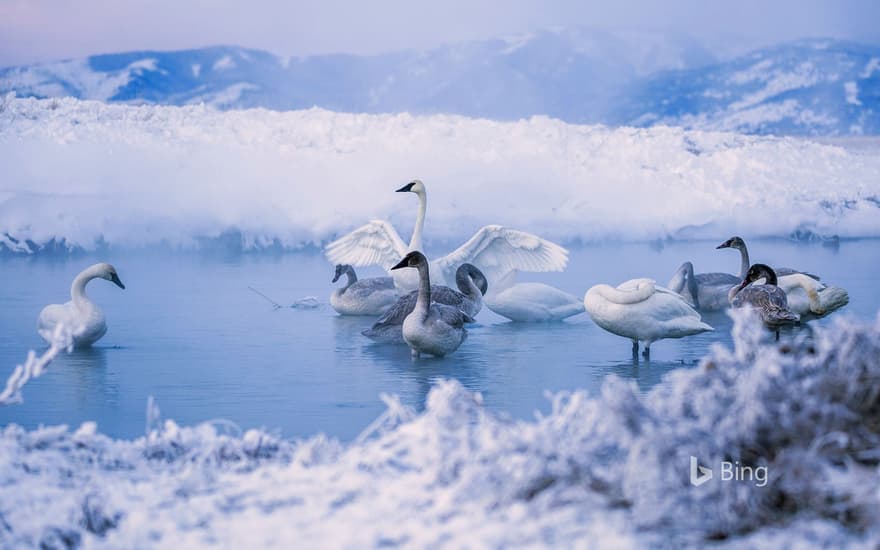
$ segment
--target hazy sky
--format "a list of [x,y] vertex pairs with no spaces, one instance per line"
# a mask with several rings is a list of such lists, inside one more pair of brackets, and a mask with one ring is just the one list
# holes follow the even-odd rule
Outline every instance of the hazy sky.
[[423,48],[447,42],[496,36],[555,26],[583,25],[604,28],[685,32],[712,45],[741,49],[804,36],[825,36],[880,43],[880,0],[739,0],[722,2],[711,0],[563,0],[559,1],[499,0],[436,0],[428,3],[416,0],[312,0],[256,0],[239,2],[230,0],[0,0],[0,66],[137,49],[175,49],[217,44],[230,44],[266,49],[286,56],[334,52],[373,53],[410,47]]

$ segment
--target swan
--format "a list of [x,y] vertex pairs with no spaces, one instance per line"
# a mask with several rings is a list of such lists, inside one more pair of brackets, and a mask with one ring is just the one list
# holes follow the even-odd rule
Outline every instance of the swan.
[[[482,308],[483,296],[487,290],[487,282],[482,273],[475,266],[466,263],[459,267],[456,273],[456,283],[459,290],[440,285],[431,285],[431,302],[455,307],[471,317],[475,317]],[[382,343],[404,343],[402,328],[403,323],[407,316],[415,309],[418,295],[417,289],[401,297],[369,328],[362,331],[363,335]]]
[[514,283],[517,270],[511,270],[509,274],[496,284],[499,288],[490,290],[484,301],[487,307],[494,312],[513,321],[526,322],[558,321],[584,312],[584,305],[582,300],[561,290],[546,284],[534,282],[526,282]]
[[352,266],[345,264],[338,264],[332,282],[336,282],[343,275],[347,276],[347,282],[345,286],[332,292],[330,298],[330,303],[334,310],[343,315],[381,315],[396,302],[399,296],[392,279],[388,277],[370,278],[359,280]]
[[409,253],[398,263],[390,269],[395,270],[407,267],[416,268],[420,279],[417,299],[414,310],[407,315],[403,322],[402,331],[404,341],[411,347],[413,359],[418,359],[421,353],[427,353],[438,357],[442,357],[456,350],[466,338],[467,334],[464,324],[475,322],[472,317],[455,307],[431,302],[431,290],[428,259],[420,252],[414,251]]
[[800,316],[802,320],[807,320],[821,318],[846,305],[849,301],[848,292],[843,288],[824,285],[812,278],[803,274],[796,273],[778,278],[777,284],[786,294],[789,309]]
[[665,338],[678,338],[713,330],[711,326],[701,321],[701,315],[686,302],[682,296],[666,288],[657,286],[653,280],[645,278],[628,280],[615,288],[605,284],[594,285],[585,293],[584,305],[587,312],[596,324],[607,331],[633,340],[633,355],[637,355],[640,341],[644,343],[643,357],[650,358],[650,343]]
[[718,311],[729,307],[728,294],[730,288],[740,283],[742,278],[728,273],[717,272],[694,274],[693,264],[688,261],[681,265],[667,285],[669,289],[680,294],[696,309],[702,311]]
[[[433,281],[445,280],[449,286],[454,285],[455,270],[463,263],[471,263],[481,270],[491,287],[512,269],[527,271],[562,271],[568,262],[568,253],[563,247],[529,233],[496,225],[487,225],[478,230],[471,238],[457,249],[447,255],[430,262],[429,273]],[[427,207],[427,195],[424,183],[416,179],[395,191],[415,193],[419,200],[416,222],[410,243],[406,245],[391,224],[383,220],[373,220],[348,234],[328,244],[325,249],[325,255],[332,263],[345,263],[357,266],[380,265],[387,270],[409,252],[423,249],[422,237]],[[395,283],[401,291],[411,291],[419,287],[418,274],[404,269],[401,273],[392,273]]]
[[764,264],[754,264],[748,270],[741,284],[729,289],[729,303],[735,308],[751,307],[756,311],[765,325],[775,331],[777,341],[779,338],[779,327],[789,324],[793,324],[799,321],[799,315],[790,311],[786,294],[777,284],[778,279],[775,271],[770,267]]
[[[741,266],[739,278],[741,279],[745,278],[751,264],[749,258],[748,250],[743,239],[738,236],[734,236],[717,246],[716,249],[731,248],[739,250],[741,257]],[[790,268],[782,267],[778,268],[773,268],[777,276],[781,276],[790,275],[796,273],[802,273],[807,276],[816,280],[820,280],[820,277],[810,273],[798,271]]]
[[85,293],[85,287],[92,279],[101,278],[112,282],[122,289],[126,289],[119,278],[115,268],[107,263],[97,263],[84,270],[76,276],[71,286],[71,301],[64,304],[52,304],[43,308],[38,318],[38,333],[48,343],[52,343],[52,336],[57,325],[62,324],[71,330],[74,347],[88,347],[101,338],[106,332],[107,328],[104,313]]

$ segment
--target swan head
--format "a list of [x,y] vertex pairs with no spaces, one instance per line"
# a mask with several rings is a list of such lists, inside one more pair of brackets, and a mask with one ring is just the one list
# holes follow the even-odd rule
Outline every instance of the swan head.
[[100,263],[95,266],[97,276],[106,280],[112,282],[122,289],[126,289],[124,285],[121,281],[114,266],[107,263]]
[[480,290],[481,294],[485,295],[488,289],[488,282],[484,274],[475,265],[468,263],[462,263],[456,271],[456,283],[459,288],[467,288],[467,278],[471,279],[476,287]]
[[420,251],[412,251],[403,257],[401,261],[389,269],[394,270],[407,267],[418,268],[422,266],[427,266],[428,262],[426,257]]
[[716,249],[729,248],[733,248],[739,250],[744,249],[745,245],[744,240],[738,236],[734,236],[717,246]]
[[764,279],[764,284],[776,286],[778,281],[775,271],[770,267],[765,264],[756,263],[752,265],[747,272],[745,278],[738,288],[739,291],[752,283],[759,280]]
[[421,180],[415,179],[410,182],[402,187],[396,190],[396,192],[410,192],[418,194],[423,194],[427,191],[425,187]]
[[350,270],[354,271],[351,266],[347,264],[337,264],[335,267],[335,273],[333,278],[331,282],[334,283],[338,281],[340,277],[346,274]]

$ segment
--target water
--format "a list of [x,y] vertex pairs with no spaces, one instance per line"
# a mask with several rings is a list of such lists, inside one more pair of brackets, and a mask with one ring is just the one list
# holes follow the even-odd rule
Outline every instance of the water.
[[[0,260],[4,283],[0,289],[0,372],[4,379],[29,349],[45,349],[33,326],[44,304],[67,301],[71,279],[84,267],[100,259],[115,264],[127,289],[123,291],[101,280],[90,283],[89,294],[105,309],[110,330],[95,348],[61,356],[43,377],[24,387],[25,404],[0,408],[0,425],[16,423],[29,427],[94,420],[105,435],[129,438],[144,434],[146,397],[154,395],[164,414],[185,425],[222,417],[244,428],[264,427],[291,438],[323,432],[350,441],[384,409],[379,393],[397,393],[403,402],[421,409],[430,386],[439,378],[457,378],[469,390],[482,392],[486,408],[520,419],[549,408],[544,392],[580,388],[595,392],[609,373],[635,380],[642,391],[660,383],[664,373],[677,368],[692,368],[714,342],[730,344],[730,321],[723,314],[704,316],[717,332],[653,344],[651,361],[632,360],[630,342],[600,330],[583,314],[561,323],[514,324],[484,309],[467,342],[451,357],[412,362],[407,348],[374,344],[359,334],[372,319],[339,317],[327,304],[333,270],[318,253],[267,255],[152,253],[119,251],[97,257],[47,258],[8,257]],[[590,246],[573,250],[567,272],[556,274],[524,274],[522,279],[547,282],[581,297],[593,283],[618,283],[635,276],[650,276],[664,284],[682,261],[693,260],[697,271],[737,271],[740,257],[732,250],[715,251],[715,242]],[[751,241],[752,259],[817,272],[826,281],[848,289],[852,301],[842,312],[862,318],[873,318],[880,307],[880,240],[845,241],[835,248],[778,241]],[[275,309],[247,287],[253,286],[284,305],[315,295],[324,304],[316,309]],[[360,276],[378,275],[379,271],[365,270]]]

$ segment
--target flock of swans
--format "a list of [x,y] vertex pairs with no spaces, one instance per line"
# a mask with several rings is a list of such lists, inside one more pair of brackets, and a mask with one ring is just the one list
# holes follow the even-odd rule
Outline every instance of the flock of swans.
[[[695,273],[691,262],[683,263],[665,288],[646,278],[631,279],[615,287],[601,283],[588,289],[583,300],[544,283],[515,281],[519,272],[562,271],[569,262],[565,248],[532,234],[496,225],[486,225],[459,248],[430,262],[423,252],[422,238],[427,208],[426,186],[416,179],[396,191],[415,193],[419,201],[416,224],[408,246],[389,222],[375,219],[327,245],[325,255],[336,267],[333,283],[345,276],[346,283],[332,292],[329,304],[341,315],[370,315],[378,320],[362,334],[381,343],[406,343],[416,359],[423,353],[442,357],[457,350],[467,337],[466,325],[473,322],[483,306],[513,321],[558,321],[585,311],[600,328],[631,340],[635,356],[643,346],[642,354],[649,358],[651,343],[665,338],[680,338],[712,330],[699,313],[745,307],[755,310],[764,324],[778,335],[780,327],[824,316],[849,303],[846,290],[822,284],[816,275],[787,268],[772,268],[764,263],[750,264],[746,243],[737,236],[716,247],[737,249],[741,256],[740,273]],[[71,327],[74,347],[90,346],[107,332],[103,311],[84,294],[87,282],[101,277],[125,289],[113,266],[99,262],[76,276],[71,288],[71,302],[46,306],[38,318],[38,333],[49,342],[59,324]],[[354,267],[379,265],[390,274],[386,277],[358,279]]]

